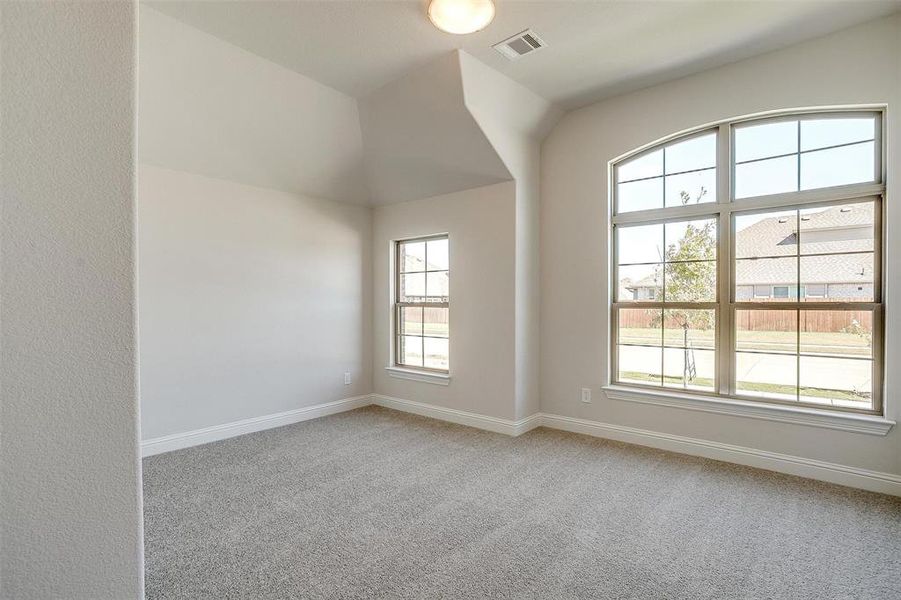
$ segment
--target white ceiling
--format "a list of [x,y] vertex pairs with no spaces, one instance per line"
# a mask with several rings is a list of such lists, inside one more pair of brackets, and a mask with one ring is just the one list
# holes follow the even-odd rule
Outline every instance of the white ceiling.
[[[441,33],[427,21],[425,0],[389,1],[365,0],[298,1],[294,2],[261,0],[227,1],[148,1],[158,10],[270,60],[358,98],[458,47],[563,108],[574,108],[607,97],[770,51],[900,10],[901,0],[663,1],[534,1],[497,0],[497,17],[485,30],[465,37]],[[546,49],[513,63],[494,52],[490,45],[527,28],[532,28],[549,44]]]

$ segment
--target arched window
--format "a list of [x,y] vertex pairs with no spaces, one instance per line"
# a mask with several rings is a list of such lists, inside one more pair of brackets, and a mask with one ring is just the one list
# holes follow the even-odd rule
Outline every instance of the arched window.
[[751,118],[727,122],[667,141],[628,155],[612,165],[612,324],[611,381],[613,385],[679,389],[684,392],[868,413],[882,413],[882,208],[885,189],[882,156],[882,112],[878,110],[833,110]]

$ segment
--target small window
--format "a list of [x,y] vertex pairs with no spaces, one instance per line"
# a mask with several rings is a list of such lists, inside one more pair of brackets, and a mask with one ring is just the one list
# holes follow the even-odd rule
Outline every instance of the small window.
[[[771,286],[759,285],[753,285],[754,293],[754,298],[770,298],[772,294]],[[740,289],[748,286],[739,286],[739,290]],[[741,297],[740,292],[737,296]]]
[[804,287],[805,290],[804,297],[809,298],[825,298],[827,294],[826,293],[826,284],[810,284]]
[[773,291],[772,298],[783,299],[789,298],[789,286],[773,286]]
[[449,371],[449,241],[446,235],[400,241],[396,242],[395,322],[395,364],[401,367],[423,369],[445,373]]

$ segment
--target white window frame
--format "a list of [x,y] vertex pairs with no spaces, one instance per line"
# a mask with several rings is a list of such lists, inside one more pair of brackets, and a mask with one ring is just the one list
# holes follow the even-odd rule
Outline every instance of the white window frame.
[[[405,307],[436,308],[446,308],[450,314],[450,304],[449,295],[447,301],[403,302],[401,296],[401,276],[403,272],[401,265],[401,248],[403,244],[434,241],[439,240],[447,240],[450,248],[450,238],[448,233],[393,240],[392,247],[394,272],[393,277],[392,303],[393,303],[391,362],[387,369],[390,375],[398,378],[447,385],[449,381],[450,370],[414,365],[408,365],[400,361],[402,328],[401,310]],[[424,273],[428,274],[428,246],[426,243],[426,264]],[[450,344],[450,328],[448,328],[448,344]],[[450,265],[448,265],[448,277],[450,277]]]
[[[860,419],[884,414],[884,318],[882,265],[885,251],[883,224],[885,188],[885,107],[881,105],[779,111],[727,120],[670,136],[610,161],[608,175],[611,218],[609,250],[611,275],[609,290],[610,318],[608,376],[608,395],[620,399],[636,399],[634,391],[647,390],[645,397],[677,396],[681,398],[703,397],[764,407],[770,405],[807,411],[834,411],[841,418],[855,413]],[[734,384],[735,356],[734,314],[736,310],[774,309],[773,303],[736,300],[734,273],[734,220],[737,215],[783,208],[804,208],[868,200],[874,201],[874,302],[805,301],[801,298],[792,298],[776,304],[777,308],[814,310],[845,309],[873,310],[872,409],[867,409],[764,398],[738,394]],[[850,114],[875,117],[875,153],[873,181],[855,184],[734,199],[734,130],[736,126],[779,121],[846,117]],[[706,218],[717,218],[717,301],[710,303],[617,302],[616,293],[619,280],[615,227]],[[629,308],[706,308],[715,310],[716,328],[714,392],[617,381],[618,310]],[[666,146],[715,131],[717,135],[716,201],[712,202],[618,213],[616,166]]]

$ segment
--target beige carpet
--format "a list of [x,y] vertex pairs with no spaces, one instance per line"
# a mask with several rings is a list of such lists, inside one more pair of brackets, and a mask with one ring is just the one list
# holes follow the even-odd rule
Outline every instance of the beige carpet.
[[144,484],[147,598],[642,598],[901,599],[901,499],[763,471],[545,429],[513,438],[373,407],[144,459]]

